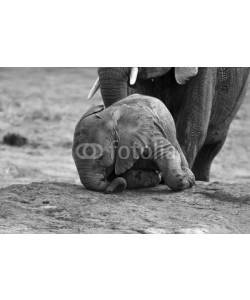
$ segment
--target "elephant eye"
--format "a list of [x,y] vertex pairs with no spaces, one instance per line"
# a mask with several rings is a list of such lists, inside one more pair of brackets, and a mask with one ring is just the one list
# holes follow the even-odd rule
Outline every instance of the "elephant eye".
[[96,118],[101,119],[101,116],[97,114],[96,115],[95,114]]

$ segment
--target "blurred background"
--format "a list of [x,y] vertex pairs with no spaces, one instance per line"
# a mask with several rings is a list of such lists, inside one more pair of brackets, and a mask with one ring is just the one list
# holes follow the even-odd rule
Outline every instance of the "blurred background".
[[[0,68],[0,188],[13,184],[22,184],[37,181],[52,181],[76,183],[80,183],[71,154],[71,150],[74,128],[81,116],[91,105],[102,101],[99,93],[90,101],[86,100],[88,93],[97,76],[97,68]],[[242,182],[250,182],[250,121],[249,117],[250,105],[250,85],[247,91],[245,100],[232,124],[224,147],[213,163],[211,181]]]

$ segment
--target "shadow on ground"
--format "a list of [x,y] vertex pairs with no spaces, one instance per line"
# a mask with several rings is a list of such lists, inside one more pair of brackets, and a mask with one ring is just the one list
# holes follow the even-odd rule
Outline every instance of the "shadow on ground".
[[53,182],[41,182],[25,185],[14,185],[0,189],[0,233],[250,233],[250,187],[246,184],[213,183],[207,184],[199,182],[193,189],[177,193],[170,191],[164,186],[148,189],[126,191],[121,194],[111,195],[104,195],[84,189],[81,185]]

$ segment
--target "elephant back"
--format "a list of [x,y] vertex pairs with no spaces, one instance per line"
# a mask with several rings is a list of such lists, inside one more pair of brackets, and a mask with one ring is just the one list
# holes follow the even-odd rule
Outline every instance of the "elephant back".
[[161,134],[171,142],[175,146],[177,141],[176,140],[176,130],[174,121],[172,116],[168,109],[162,101],[154,97],[137,94],[133,94],[124,99],[119,101],[111,106],[110,109],[113,108],[118,107],[123,104],[129,105],[135,109],[140,109],[141,113],[148,117],[151,117],[155,126]]

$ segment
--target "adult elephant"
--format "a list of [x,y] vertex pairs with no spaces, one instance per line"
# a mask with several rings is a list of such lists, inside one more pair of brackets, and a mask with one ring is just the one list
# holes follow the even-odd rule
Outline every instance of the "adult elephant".
[[121,68],[99,68],[98,71],[99,78],[90,93],[89,98],[91,98],[100,85],[103,100],[106,107],[124,98],[131,92],[131,86],[136,92],[161,99],[169,109],[175,121],[177,133],[177,138],[186,157],[189,165],[195,175],[196,180],[209,181],[210,169],[212,161],[221,149],[225,141],[230,125],[242,102],[245,94],[247,81],[249,73],[249,68],[227,68],[223,67],[183,68]]

